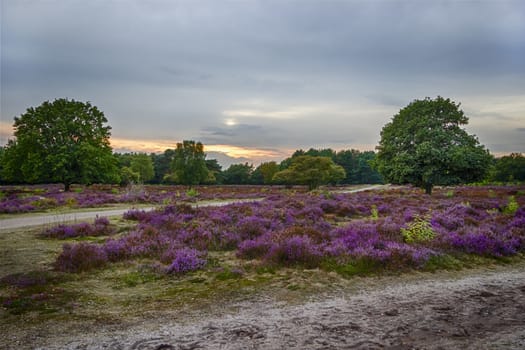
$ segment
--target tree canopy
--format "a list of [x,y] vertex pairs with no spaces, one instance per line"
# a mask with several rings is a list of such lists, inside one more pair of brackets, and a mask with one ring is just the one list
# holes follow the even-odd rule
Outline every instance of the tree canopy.
[[251,176],[254,170],[252,165],[247,163],[242,164],[233,164],[228,167],[223,173],[223,180],[224,184],[250,184],[251,180]]
[[521,182],[525,181],[525,157],[520,153],[512,153],[512,154],[496,159],[495,167],[493,176],[493,180],[504,182]]
[[410,183],[425,189],[426,193],[430,194],[434,185],[449,185],[475,181],[482,179],[491,161],[491,156],[474,135],[470,135],[461,126],[468,124],[468,119],[460,109],[460,105],[450,100],[438,96],[435,100],[428,98],[414,101],[400,111],[383,127],[377,155],[373,164],[386,180],[393,183]]
[[292,157],[291,164],[287,169],[274,173],[273,181],[277,183],[307,185],[311,191],[322,184],[335,183],[345,178],[345,170],[340,166],[335,164],[329,157],[302,155],[303,156]]
[[172,167],[173,172],[176,182],[184,185],[193,186],[206,182],[209,177],[209,173],[206,165],[205,158],[204,147],[202,143],[188,140],[185,140],[181,143],[177,143],[177,146],[173,160]]
[[8,142],[2,158],[3,165],[2,174],[5,180],[16,181],[22,179],[25,183],[59,182],[64,184],[67,191],[72,183],[86,184],[118,181],[118,173],[116,163],[109,142],[110,128],[104,115],[99,109],[89,103],[65,99],[57,99],[52,102],[47,101],[35,108],[31,107],[21,116],[14,119],[14,133],[15,139]]

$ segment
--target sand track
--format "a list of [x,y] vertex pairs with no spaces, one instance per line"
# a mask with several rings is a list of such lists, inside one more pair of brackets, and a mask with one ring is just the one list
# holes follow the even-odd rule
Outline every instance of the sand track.
[[420,278],[408,278],[403,276],[385,279],[383,283],[374,283],[352,292],[339,292],[335,295],[325,295],[299,305],[289,305],[266,297],[225,306],[221,314],[207,315],[201,312],[183,321],[164,315],[156,319],[140,322],[125,329],[93,329],[77,337],[68,336],[56,338],[39,349],[118,349],[122,350],[177,349],[525,349],[525,270],[523,264],[494,269],[462,272],[459,276],[443,278],[443,274],[428,274]]

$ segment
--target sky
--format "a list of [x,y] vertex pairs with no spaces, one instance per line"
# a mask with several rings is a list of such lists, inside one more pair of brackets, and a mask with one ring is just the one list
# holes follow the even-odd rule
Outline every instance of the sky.
[[381,129],[398,111],[417,98],[443,96],[459,103],[470,121],[465,130],[475,135],[495,155],[525,151],[525,1],[491,0],[480,1],[364,0],[185,0],[158,1],[137,0],[1,0],[0,143],[5,144],[12,135],[13,118],[47,100],[66,98],[90,102],[104,112],[112,131],[111,144],[115,151],[161,152],[183,140],[202,141],[209,158],[217,158],[224,165],[242,162],[280,161],[298,149],[319,148],[373,150],[378,143]]

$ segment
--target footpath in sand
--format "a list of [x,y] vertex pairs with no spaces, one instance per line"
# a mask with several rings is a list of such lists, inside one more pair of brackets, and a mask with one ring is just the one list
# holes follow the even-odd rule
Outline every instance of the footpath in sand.
[[[366,278],[356,280],[356,288],[318,297],[314,300],[296,305],[289,305],[267,296],[221,306],[214,312],[205,313],[197,311],[181,320],[179,316],[167,313],[156,318],[140,321],[121,329],[117,326],[88,329],[80,335],[59,335],[40,344],[37,349],[149,349],[153,350],[170,349],[525,349],[525,262],[509,266],[499,266],[458,272],[418,273],[394,277]],[[16,344],[21,348],[29,344]]]

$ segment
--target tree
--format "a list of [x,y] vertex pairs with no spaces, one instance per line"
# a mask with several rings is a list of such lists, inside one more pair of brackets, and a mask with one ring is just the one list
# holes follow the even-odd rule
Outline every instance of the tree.
[[360,152],[362,151],[351,149],[353,150],[344,150],[337,152],[334,162],[344,168],[346,173],[346,178],[341,182],[351,184],[369,184],[382,183],[382,179],[380,174],[372,168],[371,163],[376,156],[375,152],[371,151]]
[[209,178],[208,170],[206,166],[204,148],[203,144],[199,142],[185,140],[181,143],[177,143],[174,159],[172,165],[173,174],[178,183],[191,187],[205,182]]
[[260,172],[262,179],[262,183],[267,184],[271,184],[273,180],[274,175],[279,171],[279,166],[275,161],[271,161],[269,162],[264,162],[259,165],[255,171],[256,172]]
[[130,166],[131,170],[139,174],[139,181],[143,182],[147,182],[154,178],[155,173],[154,172],[153,162],[151,157],[147,154],[143,153],[139,153],[133,155],[131,159]]
[[305,155],[301,156],[293,157],[289,168],[276,173],[273,178],[273,181],[277,183],[283,183],[287,185],[296,184],[307,185],[310,190],[317,188],[320,184],[335,183],[345,178],[345,170],[340,166],[335,164],[330,157],[312,156]]
[[423,100],[416,100],[401,110],[383,127],[377,155],[374,161],[374,166],[382,175],[386,181],[399,184],[408,183],[424,188],[427,194],[431,194],[433,185],[449,185],[475,181],[482,179],[491,161],[491,157],[487,150],[482,146],[474,135],[470,135],[460,126],[468,124],[468,119],[460,109],[460,105],[450,100],[439,97],[433,100],[427,97]]
[[160,183],[164,181],[164,177],[169,174],[175,155],[176,151],[173,149],[167,149],[161,154],[151,154],[153,162],[155,175],[152,182],[156,183]]
[[222,176],[222,167],[218,162],[216,159],[208,159],[204,162],[206,162],[206,166],[208,170],[209,174],[209,179],[213,178],[215,180],[211,183],[219,184],[222,184],[223,179]]
[[251,176],[254,170],[252,165],[246,164],[233,164],[227,169],[223,173],[223,182],[226,184],[251,184]]
[[10,140],[6,147],[3,162],[3,174],[5,179],[13,181],[20,180],[27,183],[56,182],[63,183],[68,192],[72,183],[89,184],[97,182],[118,182],[118,172],[115,160],[109,143],[110,131],[110,126],[104,125],[108,122],[103,113],[89,103],[65,99],[57,99],[53,102],[46,101],[36,108],[31,107],[21,116],[14,119],[14,132],[15,140]]
[[525,181],[525,157],[520,153],[511,153],[513,154],[496,159],[496,162],[494,172],[494,178],[496,181],[509,182],[517,181],[521,182]]

